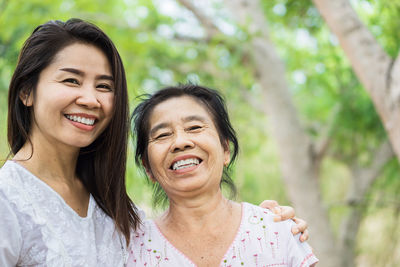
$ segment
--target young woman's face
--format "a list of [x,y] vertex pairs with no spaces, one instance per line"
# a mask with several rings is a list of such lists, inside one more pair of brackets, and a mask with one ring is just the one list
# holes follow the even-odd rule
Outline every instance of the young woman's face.
[[171,200],[174,196],[187,197],[199,194],[213,192],[219,190],[224,164],[228,164],[230,155],[229,149],[222,145],[211,115],[205,107],[193,98],[188,96],[182,96],[169,99],[157,105],[152,112],[149,121],[150,127],[149,142],[147,150],[149,165],[147,169],[149,175],[161,185]]
[[80,43],[74,43],[59,51],[51,63],[40,73],[38,82],[35,92],[26,99],[21,95],[22,101],[27,105],[33,107],[32,126],[30,136],[34,144],[39,145],[46,142],[52,145],[64,145],[79,148],[87,146],[97,138],[107,126],[111,119],[113,113],[114,87],[110,64],[104,53],[99,49],[92,45]]

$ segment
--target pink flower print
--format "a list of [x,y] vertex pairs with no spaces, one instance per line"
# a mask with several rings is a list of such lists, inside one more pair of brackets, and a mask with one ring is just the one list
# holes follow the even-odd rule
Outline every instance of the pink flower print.
[[241,240],[244,250],[245,250],[246,246],[245,245],[245,241],[246,239],[245,238]]
[[273,245],[275,244],[272,242],[270,242],[272,253],[272,257],[275,258],[275,249]]
[[143,249],[144,243],[143,242],[139,245],[141,246],[140,253],[140,257],[142,260],[143,256]]
[[250,234],[249,236],[250,231],[246,231],[246,233],[248,237],[249,243],[251,243]]
[[261,237],[257,237],[257,239],[259,243],[261,250],[263,251],[261,240]]
[[155,257],[158,259],[160,259],[160,256],[158,255]]
[[152,264],[151,258],[152,260],[151,255],[151,250],[153,249],[145,249],[148,251],[148,254],[150,261],[151,266]]
[[165,256],[164,261],[168,261],[169,259],[170,258],[166,257]]
[[135,237],[138,238],[139,238],[139,234],[136,234]]
[[234,255],[233,254],[232,259],[236,259],[236,256]]
[[144,266],[147,266],[147,262],[146,263],[145,261]]
[[256,267],[258,266],[258,258],[257,260],[258,254],[254,254],[253,256],[255,257],[254,261],[255,259],[255,263]]
[[279,233],[278,232],[274,232],[276,240],[276,248],[279,249]]

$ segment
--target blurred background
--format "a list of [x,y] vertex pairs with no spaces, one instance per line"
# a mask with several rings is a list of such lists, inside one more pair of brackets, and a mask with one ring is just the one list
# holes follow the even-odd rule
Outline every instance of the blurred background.
[[[364,84],[360,83],[338,37],[328,27],[315,3],[325,1],[289,0],[245,0],[241,1],[203,0],[11,0],[0,0],[0,166],[9,154],[6,131],[8,85],[23,43],[37,25],[53,19],[64,20],[73,17],[89,20],[104,30],[116,44],[126,67],[131,109],[138,103],[137,96],[144,93],[150,93],[164,86],[189,82],[196,83],[217,89],[225,96],[232,122],[239,138],[241,149],[233,174],[239,193],[238,200],[257,204],[266,199],[276,199],[280,204],[294,206],[298,216],[307,220],[310,228],[310,242],[321,261],[320,266],[400,266],[400,174],[399,161],[389,144],[388,137]],[[355,0],[350,2],[356,16],[352,21],[361,20],[387,58],[396,58],[400,47],[400,0]],[[151,189],[141,171],[134,164],[132,143],[130,143],[127,179],[129,194],[138,205],[148,211],[150,217],[158,212],[151,210]],[[341,15],[345,24],[347,11],[343,8]]]

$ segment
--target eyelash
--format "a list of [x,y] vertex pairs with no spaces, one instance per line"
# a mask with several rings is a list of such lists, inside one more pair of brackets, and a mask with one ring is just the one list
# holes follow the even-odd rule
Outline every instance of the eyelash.
[[164,137],[166,137],[170,135],[170,133],[163,133],[157,136],[156,137],[155,139],[160,139]]
[[[95,87],[97,88],[108,91],[113,91],[113,87],[112,89],[111,85],[107,84],[100,84]],[[76,79],[72,78],[68,78],[61,81],[64,83],[68,83],[76,85],[80,85],[80,82]]]
[[70,83],[74,84],[79,85],[79,81],[76,79],[72,78],[69,78],[65,79],[61,82],[66,83]]
[[[195,126],[191,126],[185,129],[187,130],[184,130],[190,132],[202,129],[204,127],[197,125],[193,125]],[[171,135],[171,133],[162,133],[158,135],[155,138],[155,140],[161,139],[165,137],[167,137]]]
[[189,126],[187,130],[189,131],[193,131],[198,130],[202,128],[202,126],[196,125],[190,127]]
[[96,86],[98,87],[96,88],[104,89],[108,91],[113,91],[113,89],[110,85],[106,84],[100,84]]

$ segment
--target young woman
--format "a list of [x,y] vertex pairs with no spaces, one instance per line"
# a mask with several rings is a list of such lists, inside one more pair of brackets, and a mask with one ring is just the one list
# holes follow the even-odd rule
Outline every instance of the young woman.
[[[0,266],[123,266],[127,258],[127,247],[131,234],[140,222],[138,211],[126,193],[125,180],[127,141],[129,128],[129,118],[127,88],[124,68],[119,54],[111,40],[97,26],[78,19],[72,19],[65,22],[51,21],[36,28],[22,48],[16,68],[10,83],[8,105],[8,140],[11,148],[12,160],[7,161],[0,171]],[[282,216],[293,216],[293,209],[286,209]],[[304,230],[306,225],[300,222],[300,231]]]
[[293,236],[290,230],[292,222],[273,223],[273,215],[269,211],[247,203],[239,203],[226,199],[221,192],[221,184],[226,183],[233,191],[234,185],[229,176],[229,169],[236,158],[239,147],[235,132],[231,125],[222,97],[215,91],[197,85],[184,85],[160,90],[138,105],[133,114],[135,124],[136,148],[136,161],[143,164],[149,179],[154,182],[158,201],[168,200],[169,205],[165,213],[155,220],[146,220],[141,228],[132,237],[132,245],[128,266],[135,266],[267,266],[314,266],[318,260],[313,254],[311,248],[305,243],[300,243],[299,236]]
[[14,159],[5,163],[0,172],[0,216],[2,220],[0,228],[0,266],[122,266],[131,229],[135,229],[140,220],[137,211],[127,194],[125,187],[125,171],[128,127],[127,88],[124,69],[121,59],[111,40],[95,25],[76,19],[65,22],[51,21],[36,28],[22,48],[17,66],[11,81],[9,91],[8,138]]

